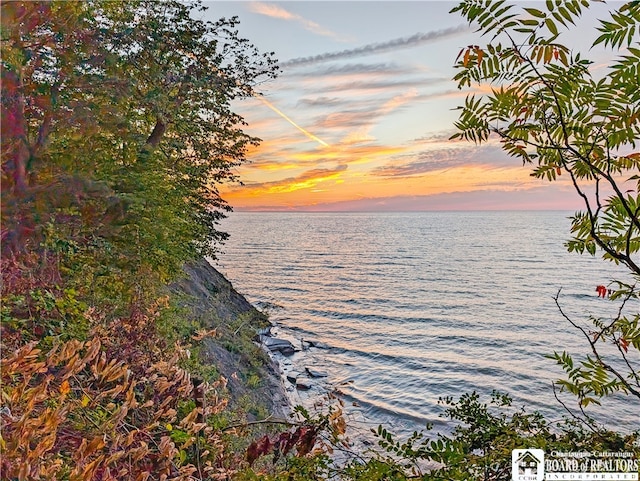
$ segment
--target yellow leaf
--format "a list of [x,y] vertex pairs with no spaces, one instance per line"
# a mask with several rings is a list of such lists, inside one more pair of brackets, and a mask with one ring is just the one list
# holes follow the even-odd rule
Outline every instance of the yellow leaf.
[[[126,455],[128,453],[127,452],[123,450],[115,453],[108,457],[105,462],[106,466],[114,463]],[[125,474],[127,473],[122,473]]]
[[87,456],[105,447],[105,443],[103,437],[97,436],[88,444],[85,454]]
[[145,481],[150,477],[150,473],[147,471],[143,472],[141,472],[136,479],[136,481]]
[[210,330],[201,329],[196,332],[196,334],[192,336],[192,340],[199,341],[206,337],[210,336],[211,337],[216,337],[217,333],[216,329]]
[[133,444],[135,437],[135,435],[139,432],[136,430],[132,430],[128,435],[125,441],[125,442],[124,446],[127,447],[131,446],[131,444]]
[[104,455],[100,455],[98,458],[89,463],[85,465],[82,473],[78,472],[83,468],[77,466],[71,474],[69,478],[73,481],[79,480],[77,481],[92,479],[95,472],[104,459]]
[[37,456],[41,456],[48,451],[54,446],[56,439],[55,430],[52,433],[44,437],[40,443],[36,447],[33,451]]
[[171,424],[168,424],[165,426],[168,431],[172,431],[173,428]]
[[81,402],[81,406],[86,408],[90,401],[90,399],[86,394],[84,395],[83,396]]
[[195,422],[201,410],[200,408],[196,407],[185,417],[181,420],[180,425],[183,426],[187,426],[192,423]]

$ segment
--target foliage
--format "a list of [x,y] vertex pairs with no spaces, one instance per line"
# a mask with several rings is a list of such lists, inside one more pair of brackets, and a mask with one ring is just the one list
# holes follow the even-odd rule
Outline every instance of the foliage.
[[577,364],[567,352],[554,354],[554,358],[569,375],[559,386],[577,395],[580,409],[611,393],[622,392],[640,400],[640,374],[637,359],[640,344],[637,305],[640,268],[636,257],[640,249],[640,153],[634,152],[640,133],[640,2],[622,3],[609,20],[601,20],[593,45],[610,47],[619,54],[604,73],[592,68],[592,62],[559,41],[562,33],[574,25],[591,3],[583,0],[547,1],[544,8],[511,5],[501,1],[466,0],[454,8],[484,35],[491,35],[491,41],[485,46],[474,45],[463,49],[458,56],[456,80],[459,87],[490,86],[491,94],[468,94],[456,125],[459,131],[452,138],[487,143],[491,135],[496,135],[504,151],[527,164],[533,164],[533,177],[559,182],[565,177],[584,203],[584,210],[572,216],[572,237],[566,244],[568,251],[601,253],[603,258],[628,267],[633,282],[614,281],[608,288],[602,286],[610,299],[618,304],[617,312],[609,319],[590,318],[590,328],[563,316],[585,336],[591,354]]
[[[169,479],[190,479],[194,473],[206,474],[215,472],[216,468],[208,454],[222,448],[217,434],[201,420],[208,414],[223,409],[225,403],[211,396],[214,386],[208,388],[211,402],[178,416],[180,403],[194,398],[194,386],[188,373],[177,366],[177,358],[136,364],[134,371],[132,366],[105,353],[98,336],[94,340],[83,342],[75,340],[60,344],[45,352],[38,349],[36,340],[26,344],[2,361],[3,431],[1,440],[3,477],[15,479],[145,479],[151,474]],[[198,460],[203,459],[202,464],[194,465],[194,445]]]
[[208,22],[194,19],[194,14],[203,9],[198,3],[137,1],[119,2],[7,2],[3,4],[2,127],[3,248],[16,252],[40,245],[44,236],[43,227],[48,224],[56,228],[67,223],[64,213],[72,209],[76,228],[65,237],[91,252],[109,250],[112,257],[101,259],[100,265],[110,260],[115,270],[151,271],[165,281],[178,272],[183,262],[197,255],[214,255],[217,243],[226,237],[215,227],[229,207],[217,193],[217,184],[234,179],[233,168],[245,161],[246,148],[259,140],[243,133],[244,120],[230,109],[231,100],[253,96],[255,85],[276,75],[277,69],[270,55],[262,55],[237,33],[237,18]]
[[[523,445],[531,447],[543,445],[545,437],[550,435],[548,424],[539,413],[528,414],[521,410],[514,410],[511,406],[511,399],[506,395],[494,392],[490,406],[481,402],[476,392],[462,395],[457,402],[448,397],[439,401],[448,407],[443,414],[458,423],[450,436],[440,434],[435,437],[425,437],[423,433],[416,432],[403,443],[398,442],[386,429],[379,427],[375,434],[380,438],[379,445],[407,462],[404,467],[410,472],[427,479],[505,479],[511,475],[511,450]],[[422,473],[420,461],[431,461],[429,474]]]
[[476,392],[462,395],[458,400],[447,398],[439,400],[446,408],[443,415],[456,424],[451,434],[441,433],[429,436],[423,432],[415,432],[407,439],[400,441],[387,429],[380,426],[372,432],[378,437],[378,445],[384,449],[384,453],[375,453],[368,462],[354,461],[345,468],[345,479],[364,480],[397,480],[420,479],[425,481],[448,480],[498,480],[511,479],[511,450],[522,448],[540,448],[547,452],[614,451],[627,451],[640,454],[637,442],[640,433],[623,436],[609,431],[593,432],[568,421],[555,425],[550,423],[538,412],[528,413],[524,408],[516,409],[508,395],[494,392],[488,405],[483,403]]
[[247,147],[259,141],[243,132],[244,120],[231,110],[231,101],[255,95],[254,87],[278,73],[271,54],[262,55],[236,32],[236,18],[209,22],[195,19],[202,8],[198,2],[96,1],[2,2],[2,313],[1,472],[2,479],[227,479],[245,453],[232,450],[216,421],[227,409],[225,378],[198,358],[203,341],[213,333],[189,312],[176,310],[167,293],[167,283],[181,273],[183,263],[213,253],[226,235],[217,230],[217,222],[230,208],[218,194],[217,184],[234,180],[233,168],[244,161]]
[[[167,475],[167,479],[227,479],[241,467],[249,469],[244,453],[254,435],[262,436],[259,430],[239,429],[231,435],[226,432],[229,422],[219,423],[220,418],[233,419],[243,427],[246,423],[241,412],[229,412],[225,389],[227,380],[195,357],[202,347],[216,332],[187,317],[177,336],[158,329],[164,324],[177,321],[188,313],[171,308],[168,297],[159,298],[145,306],[138,304],[127,316],[114,319],[94,306],[79,308],[74,301],[61,302],[47,291],[39,292],[47,279],[38,279],[22,265],[22,276],[12,276],[9,268],[3,288],[11,293],[22,289],[37,293],[29,303],[14,294],[6,296],[13,304],[3,308],[2,341],[2,380],[0,453],[2,477],[21,479],[134,479]],[[63,329],[48,333],[41,329],[56,325],[72,315],[82,317],[88,332],[82,335],[83,340],[73,339],[74,331]],[[306,456],[307,452],[297,450],[296,455]],[[316,442],[306,436],[305,443]],[[52,320],[45,322],[44,316],[50,316]],[[317,466],[309,460],[310,469]],[[242,326],[246,319],[236,321]]]

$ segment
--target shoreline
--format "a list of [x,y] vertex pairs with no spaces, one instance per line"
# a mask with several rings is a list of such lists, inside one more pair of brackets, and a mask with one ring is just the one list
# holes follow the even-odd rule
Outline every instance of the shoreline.
[[269,337],[287,342],[295,350],[287,355],[278,350],[271,350],[263,343],[259,343],[278,368],[279,376],[290,407],[290,412],[295,416],[293,409],[298,405],[307,410],[311,416],[328,413],[329,408],[340,411],[345,421],[344,439],[348,444],[344,446],[339,459],[361,455],[367,451],[378,449],[377,440],[370,429],[377,428],[378,424],[373,425],[367,418],[360,405],[353,401],[340,390],[342,386],[351,382],[349,379],[339,382],[331,379],[331,373],[322,370],[322,354],[332,348],[321,343],[295,336],[293,331],[281,322],[284,318],[280,319],[273,312],[269,312],[270,323]]

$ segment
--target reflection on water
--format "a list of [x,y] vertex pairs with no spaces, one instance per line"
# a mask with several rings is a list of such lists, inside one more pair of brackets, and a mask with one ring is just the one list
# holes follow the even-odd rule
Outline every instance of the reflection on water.
[[[584,353],[585,341],[560,317],[553,298],[562,287],[560,300],[566,313],[577,320],[585,319],[587,314],[603,315],[615,312],[612,303],[596,297],[595,286],[627,274],[623,269],[595,258],[567,253],[562,244],[569,234],[567,212],[461,212],[453,213],[235,213],[222,225],[231,235],[217,266],[251,302],[270,302],[283,307],[271,313],[280,326],[280,333],[300,344],[300,338],[321,341],[330,349],[312,349],[299,356],[299,362],[310,363],[331,375],[327,382],[340,385],[340,389],[364,423],[400,425],[409,430],[423,427],[426,422],[438,422],[442,407],[436,404],[440,396],[455,396],[474,390],[488,394],[494,388],[509,392],[519,403],[557,418],[562,414],[550,388],[551,380],[561,376],[561,371],[544,355],[560,349]],[[602,417],[623,429],[637,427],[636,415],[624,399],[610,403]]]

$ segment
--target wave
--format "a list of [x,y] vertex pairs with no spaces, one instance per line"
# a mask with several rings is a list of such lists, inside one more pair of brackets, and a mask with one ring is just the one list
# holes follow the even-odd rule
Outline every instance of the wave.
[[[356,214],[234,214],[221,226],[232,235],[221,256],[222,271],[247,298],[273,302],[284,307],[274,313],[280,328],[299,344],[299,338],[320,340],[329,349],[314,349],[298,355],[330,374],[330,383],[344,378],[355,381],[344,391],[362,408],[351,407],[372,423],[389,418],[415,426],[415,420],[434,419],[443,408],[437,405],[437,395],[457,395],[474,389],[486,396],[496,387],[512,392],[518,401],[556,414],[559,410],[548,383],[562,374],[556,364],[542,355],[558,350],[585,352],[583,338],[561,316],[553,299],[561,287],[560,301],[564,311],[582,323],[587,315],[610,315],[612,304],[596,298],[595,287],[621,275],[621,269],[612,264],[567,253],[562,245],[570,230],[566,212]],[[638,423],[622,401],[597,414],[622,426]]]

